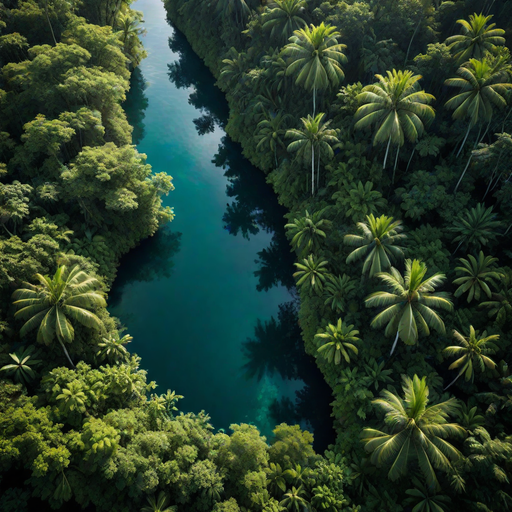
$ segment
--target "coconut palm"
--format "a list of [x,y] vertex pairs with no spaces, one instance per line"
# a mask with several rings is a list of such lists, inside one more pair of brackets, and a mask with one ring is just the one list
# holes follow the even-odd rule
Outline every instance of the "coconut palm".
[[100,330],[103,325],[101,320],[91,311],[99,307],[106,307],[106,302],[102,290],[102,284],[95,278],[85,273],[77,265],[69,269],[63,264],[57,270],[53,278],[36,273],[35,277],[39,282],[38,286],[23,282],[23,287],[15,291],[12,296],[16,310],[15,317],[27,320],[20,330],[20,336],[24,337],[31,331],[37,328],[37,341],[49,346],[56,337],[71,365],[73,364],[64,343],[71,343],[74,338],[74,329],[70,319],[86,327]]
[[305,288],[310,291],[315,291],[319,294],[321,294],[323,290],[323,286],[325,282],[328,271],[325,267],[328,263],[324,260],[319,260],[311,253],[308,257],[303,259],[303,263],[295,263],[294,265],[297,267],[298,271],[293,274],[293,277],[298,278],[297,285]]
[[403,376],[403,399],[388,390],[382,390],[381,397],[372,402],[384,411],[386,432],[368,428],[363,431],[362,438],[367,452],[371,453],[371,462],[380,467],[385,466],[389,467],[388,478],[393,481],[410,473],[411,463],[416,463],[421,471],[430,492],[439,486],[436,475],[436,470],[447,472],[452,469],[451,463],[459,460],[462,456],[456,448],[444,439],[463,435],[466,431],[457,423],[448,423],[449,416],[457,413],[457,400],[453,398],[439,404],[429,406],[429,389],[426,383],[426,377],[420,378],[415,374],[412,380],[409,376]]
[[316,110],[316,91],[338,86],[345,76],[341,64],[346,63],[347,59],[344,53],[346,45],[338,43],[339,33],[336,28],[322,22],[318,27],[313,25],[294,31],[289,43],[283,50],[283,55],[290,58],[291,62],[287,69],[287,75],[296,76],[295,84],[303,86],[307,90],[313,92],[313,117]]
[[459,236],[453,237],[453,242],[459,242],[453,254],[462,246],[465,248],[474,248],[479,249],[483,246],[487,246],[489,242],[495,241],[499,234],[496,230],[501,226],[501,222],[497,220],[497,216],[493,211],[492,205],[486,209],[483,203],[478,203],[476,207],[469,210],[466,209],[460,213],[455,221],[453,226],[448,229]]
[[286,132],[284,126],[287,116],[280,113],[276,115],[267,117],[258,123],[257,127],[258,133],[254,136],[257,143],[256,149],[262,151],[271,150],[274,156],[276,169],[278,167],[277,152],[278,147],[286,149],[283,139]]
[[355,281],[345,274],[342,276],[335,276],[331,274],[327,274],[327,282],[325,286],[327,297],[324,303],[326,305],[330,305],[332,309],[343,313],[345,309],[345,304],[347,299],[355,289],[356,287]]
[[362,235],[345,235],[344,239],[344,243],[348,245],[357,247],[348,256],[346,262],[352,263],[360,259],[365,258],[362,272],[372,277],[385,270],[391,268],[391,262],[396,263],[404,258],[403,248],[395,244],[407,236],[400,233],[403,228],[400,220],[394,221],[393,217],[389,217],[385,215],[375,218],[373,214],[366,216],[366,221],[357,223],[357,227],[362,233]]
[[102,359],[107,359],[112,361],[125,360],[129,355],[129,351],[124,347],[133,340],[133,337],[128,334],[119,339],[119,336],[114,336],[111,334],[106,338],[102,338],[102,342],[98,343],[99,351],[95,354]]
[[148,505],[142,507],[141,512],[174,512],[175,508],[169,506],[170,498],[164,491],[160,491],[157,498],[155,495],[149,496],[146,498]]
[[496,286],[497,291],[493,292],[491,296],[491,300],[481,303],[481,307],[489,308],[488,316],[492,317],[496,316],[496,322],[499,326],[503,326],[507,320],[512,319],[512,272],[508,271],[500,274],[499,287]]
[[413,478],[412,481],[415,487],[404,492],[409,496],[404,502],[404,504],[412,506],[414,512],[446,512],[449,510],[448,506],[451,500],[447,495],[431,493],[427,487],[417,478]]
[[[456,119],[467,119],[468,127],[464,138],[456,156],[462,151],[471,129],[476,125],[491,121],[493,114],[494,107],[499,108],[505,107],[507,103],[504,96],[508,88],[512,88],[512,84],[508,83],[508,67],[504,58],[492,63],[485,58],[481,60],[472,59],[457,70],[459,77],[446,80],[445,84],[451,87],[459,88],[461,92],[446,102],[446,108],[454,110],[452,117]],[[455,188],[455,193],[468,167],[467,165]]]
[[365,301],[366,307],[384,307],[385,309],[376,316],[371,323],[372,327],[379,328],[386,324],[385,336],[390,336],[396,333],[395,340],[390,353],[393,353],[399,337],[404,343],[412,345],[416,343],[418,338],[418,330],[426,335],[430,335],[430,327],[441,333],[445,333],[445,327],[441,318],[435,310],[439,308],[450,311],[454,308],[446,292],[435,292],[436,287],[440,286],[445,279],[445,275],[440,273],[435,274],[429,278],[424,279],[427,269],[426,265],[422,261],[407,259],[405,263],[405,276],[402,276],[398,270],[392,267],[390,273],[382,272],[376,275],[392,290],[390,292],[378,291],[371,294]]
[[306,495],[306,491],[300,485],[298,489],[294,487],[286,493],[284,495],[283,500],[280,501],[280,505],[293,512],[301,512],[303,509],[308,507],[308,503],[304,497],[302,497]]
[[455,297],[460,297],[463,293],[468,293],[467,300],[468,303],[474,299],[479,300],[482,291],[486,294],[488,298],[491,298],[492,293],[489,285],[495,285],[495,280],[499,280],[500,277],[493,264],[499,260],[491,256],[485,256],[481,250],[479,253],[478,260],[472,255],[468,255],[468,259],[460,258],[462,266],[456,267],[457,274],[463,274],[452,282],[459,287],[455,292]]
[[16,352],[8,354],[12,361],[12,363],[4,365],[0,370],[0,372],[5,372],[6,376],[11,376],[15,382],[27,384],[33,379],[35,378],[35,373],[33,367],[41,363],[41,360],[31,358],[33,357],[34,351],[33,347],[29,346],[21,349]]
[[270,37],[284,43],[290,38],[295,31],[302,27],[306,27],[306,23],[301,15],[304,11],[307,4],[305,0],[274,0],[270,9],[265,12],[262,17],[262,27],[264,31],[270,31]]
[[328,128],[331,121],[323,122],[324,113],[320,113],[315,117],[307,116],[307,118],[301,118],[303,129],[295,129],[287,130],[286,134],[286,138],[294,139],[287,147],[288,152],[297,152],[297,156],[306,162],[311,158],[311,173],[312,195],[314,195],[314,172],[315,151],[317,155],[317,185],[319,181],[319,174],[320,156],[327,155],[330,159],[335,155],[331,146],[339,142],[336,131]]
[[493,28],[497,25],[493,23],[488,25],[493,16],[486,16],[476,13],[469,16],[469,22],[462,19],[457,20],[457,23],[461,25],[461,34],[455,35],[448,38],[444,43],[447,44],[458,64],[466,62],[472,58],[481,59],[485,56],[486,52],[491,52],[495,50],[497,45],[505,45],[505,31],[501,29]]
[[335,365],[340,364],[342,355],[347,363],[350,363],[350,357],[348,350],[352,351],[356,356],[358,353],[358,348],[353,344],[360,340],[357,336],[360,332],[354,329],[353,325],[344,324],[339,318],[337,324],[335,325],[329,323],[325,331],[315,335],[315,339],[319,345],[317,351],[330,363],[334,362]]
[[436,98],[423,90],[419,90],[418,83],[422,75],[414,75],[412,71],[397,71],[393,69],[384,76],[377,74],[378,83],[367,85],[357,97],[360,106],[355,115],[355,129],[362,129],[374,126],[376,130],[373,141],[374,145],[387,143],[383,165],[385,169],[391,143],[397,146],[397,154],[393,174],[393,181],[398,159],[398,150],[404,143],[406,138],[411,142],[416,142],[425,130],[425,123],[430,123],[435,117],[434,109],[428,104]]
[[293,237],[291,241],[292,251],[297,250],[301,256],[305,256],[311,252],[315,252],[319,250],[322,242],[326,237],[326,232],[332,224],[330,220],[323,218],[325,213],[325,209],[314,212],[311,216],[307,210],[304,217],[295,218],[293,222],[285,225],[285,227]]
[[445,389],[447,389],[456,382],[461,375],[465,374],[465,380],[473,382],[474,378],[474,368],[478,367],[481,372],[484,372],[485,368],[494,369],[497,364],[489,358],[487,354],[494,355],[499,348],[492,342],[499,340],[499,335],[493,335],[487,336],[485,330],[480,337],[471,324],[469,331],[469,335],[467,338],[454,329],[453,334],[459,345],[446,347],[442,352],[448,356],[455,356],[459,358],[451,364],[449,369],[461,368],[456,377]]

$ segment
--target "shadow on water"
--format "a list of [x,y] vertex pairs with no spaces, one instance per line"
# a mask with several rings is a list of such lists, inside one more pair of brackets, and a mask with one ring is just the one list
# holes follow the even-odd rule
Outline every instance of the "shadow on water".
[[172,274],[174,265],[172,261],[174,257],[180,250],[180,245],[181,233],[172,231],[170,225],[166,225],[158,230],[154,236],[144,240],[140,245],[131,251],[121,260],[118,273],[113,287],[109,295],[109,303],[110,307],[114,307],[119,304],[126,286],[134,282],[148,282],[156,279],[169,278]]
[[[293,401],[290,397],[274,398],[269,405],[268,413],[275,422],[299,423],[315,432],[315,449],[320,452],[336,441],[332,426],[331,411],[332,393],[312,358],[305,353],[298,318],[298,300],[292,275],[294,271],[294,258],[286,238],[283,217],[287,210],[278,204],[276,196],[266,182],[264,174],[249,163],[242,154],[240,146],[225,135],[212,162],[217,166],[222,167],[228,180],[227,195],[232,201],[228,203],[222,219],[226,230],[233,236],[241,236],[248,239],[262,230],[272,235],[270,245],[258,253],[254,274],[258,278],[257,287],[258,291],[266,291],[275,286],[285,286],[290,292],[295,300],[280,304],[277,319],[258,320],[255,327],[254,336],[243,343],[242,350],[247,362],[242,368],[247,378],[260,380],[278,374],[282,379],[301,383]],[[200,136],[213,131],[216,126],[224,128],[228,118],[228,106],[222,92],[215,86],[211,77],[205,74],[204,64],[192,50],[182,33],[175,29],[169,43],[170,49],[178,55],[178,61],[168,65],[168,78],[179,88],[192,88],[188,102],[200,111],[201,116],[193,121]]]

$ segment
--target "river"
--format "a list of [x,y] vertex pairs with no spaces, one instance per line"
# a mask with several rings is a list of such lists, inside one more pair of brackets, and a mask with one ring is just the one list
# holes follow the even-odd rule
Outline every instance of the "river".
[[164,7],[160,0],[139,0],[132,6],[143,12],[147,34],[142,40],[149,55],[132,77],[132,87],[125,106],[139,152],[146,154],[154,172],[165,172],[173,176],[175,188],[163,202],[175,209],[175,220],[126,256],[122,261],[111,295],[110,312],[120,319],[134,340],[128,347],[142,357],[142,366],[159,385],[157,392],[163,393],[169,388],[186,397],[178,404],[181,411],[207,411],[215,428],[227,429],[231,423],[254,422],[266,436],[280,421],[297,422],[317,433],[316,448],[323,448],[333,440],[329,403],[332,397],[312,360],[304,354],[297,317],[297,302],[292,278],[293,258],[284,234],[284,213],[262,173],[245,160],[238,145],[232,142],[223,130],[228,114],[226,102],[209,71],[192,51],[185,38],[167,23]]

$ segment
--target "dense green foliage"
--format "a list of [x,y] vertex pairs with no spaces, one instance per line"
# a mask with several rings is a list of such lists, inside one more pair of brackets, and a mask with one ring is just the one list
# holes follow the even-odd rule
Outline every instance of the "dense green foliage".
[[[201,0],[165,0],[169,19],[186,35],[195,51],[208,64],[230,104],[227,133],[241,144],[245,155],[266,174],[281,203],[289,209],[287,232],[297,259],[295,275],[301,298],[300,323],[307,353],[313,355],[333,391],[333,418],[338,437],[331,453],[350,483],[346,494],[364,510],[502,511],[511,509],[512,434],[510,358],[512,309],[511,181],[512,161],[512,63],[509,50],[512,40],[512,3],[502,0],[332,0],[282,1],[232,0],[221,16],[214,3]],[[287,489],[285,506],[297,511],[308,504],[318,510],[344,510],[343,503],[320,509],[297,485]]]
[[[312,448],[313,437],[296,426],[279,425],[274,431],[275,439],[267,442],[253,425],[232,425],[232,435],[213,431],[206,413],[180,414],[176,405],[181,396],[173,392],[155,394],[138,357],[125,348],[133,337],[122,333],[120,322],[106,311],[108,294],[120,257],[174,217],[171,208],[162,208],[161,197],[173,189],[171,176],[154,173],[132,144],[131,129],[121,104],[130,86],[130,73],[146,54],[140,42],[142,14],[130,9],[126,2],[105,0],[74,3],[55,1],[22,0],[0,4],[0,327],[0,511],[7,512],[36,510],[161,511],[201,511],[282,510],[303,501],[316,503],[319,511],[349,502],[344,493],[345,476],[333,457],[316,456]],[[313,216],[318,226],[330,224]],[[304,230],[304,244],[311,242]]]

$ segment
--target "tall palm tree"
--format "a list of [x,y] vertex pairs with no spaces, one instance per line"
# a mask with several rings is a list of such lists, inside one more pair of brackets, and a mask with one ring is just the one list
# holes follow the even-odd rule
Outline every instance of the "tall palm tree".
[[307,4],[305,0],[274,0],[269,9],[265,11],[262,17],[262,27],[264,31],[270,31],[270,37],[284,43],[290,38],[295,31],[302,27],[306,27],[306,23],[301,16],[304,11]]
[[495,280],[499,280],[500,276],[494,267],[495,262],[499,259],[491,256],[485,256],[481,250],[479,253],[478,260],[472,255],[468,255],[468,259],[460,258],[461,266],[455,268],[456,272],[463,275],[453,281],[453,284],[459,285],[454,294],[456,298],[468,292],[467,301],[469,303],[474,299],[479,300],[482,291],[486,294],[488,298],[491,298],[492,293],[489,285],[495,285]]
[[476,207],[469,210],[466,209],[460,213],[455,221],[453,226],[448,229],[459,236],[453,237],[453,242],[459,242],[453,254],[462,246],[466,248],[470,247],[478,249],[482,246],[486,246],[489,242],[495,241],[499,234],[496,230],[501,226],[501,222],[497,220],[497,216],[493,211],[492,205],[486,209],[484,203],[478,203]]
[[415,374],[412,380],[408,375],[403,377],[403,399],[386,389],[381,392],[382,397],[372,402],[385,411],[386,432],[368,428],[363,431],[362,437],[367,452],[371,453],[371,461],[378,466],[389,466],[388,478],[393,481],[407,475],[410,470],[410,463],[415,462],[419,467],[431,492],[439,486],[436,475],[436,470],[448,472],[452,467],[451,463],[461,459],[461,453],[445,439],[450,437],[461,436],[466,432],[461,426],[455,423],[448,423],[449,416],[458,412],[457,401],[454,397],[439,404],[429,406],[429,389],[426,383],[426,377],[420,378]]
[[397,157],[395,161],[393,176],[397,165],[399,148],[405,143],[405,137],[414,144],[425,131],[425,123],[430,123],[435,117],[434,109],[428,104],[436,98],[423,90],[419,90],[418,85],[421,75],[414,75],[412,71],[397,71],[393,69],[384,76],[377,74],[378,83],[367,85],[357,97],[360,105],[355,115],[355,129],[363,129],[375,125],[376,130],[372,144],[387,143],[383,165],[385,169],[391,143],[397,146]]
[[305,89],[313,92],[313,117],[316,110],[316,91],[338,86],[345,76],[341,64],[346,63],[347,59],[344,53],[346,45],[338,43],[339,33],[336,28],[322,22],[318,27],[313,25],[295,31],[288,44],[283,50],[283,56],[290,57],[291,61],[287,69],[287,74],[296,76],[295,84],[304,86]]
[[499,335],[493,335],[487,336],[485,330],[480,337],[471,324],[468,337],[466,337],[454,329],[453,334],[459,345],[446,347],[443,351],[447,356],[455,356],[459,358],[451,364],[449,369],[461,368],[455,379],[445,388],[445,390],[455,383],[461,375],[465,374],[465,381],[474,381],[474,366],[478,367],[482,373],[486,368],[493,369],[496,367],[496,363],[485,354],[495,354],[498,348],[493,342],[499,340]]
[[445,279],[445,274],[437,273],[427,279],[424,279],[427,269],[426,265],[420,261],[407,259],[405,263],[406,268],[404,277],[392,266],[390,273],[382,272],[376,275],[392,290],[390,292],[378,291],[371,294],[365,301],[366,307],[386,307],[373,319],[371,326],[377,328],[387,324],[385,332],[386,336],[396,335],[391,354],[394,350],[399,337],[404,343],[412,345],[416,343],[418,338],[418,331],[422,331],[425,335],[430,335],[430,327],[441,333],[445,333],[445,327],[441,317],[433,310],[439,308],[450,311],[454,308],[446,292],[435,292],[436,287],[442,284]]
[[105,294],[101,291],[102,285],[97,279],[85,273],[77,265],[69,269],[63,264],[57,270],[53,278],[36,273],[35,277],[39,282],[38,286],[23,282],[23,287],[15,291],[12,296],[16,310],[15,317],[27,320],[20,330],[20,336],[23,337],[32,330],[38,328],[37,341],[49,345],[56,337],[70,363],[74,367],[64,343],[71,343],[74,338],[74,329],[70,319],[75,321],[88,328],[101,329],[103,325],[101,320],[91,311],[99,307],[106,307]]
[[134,10],[128,13],[120,13],[116,21],[116,26],[117,30],[116,34],[123,46],[123,52],[130,61],[134,67],[137,67],[146,55],[139,36],[145,35],[146,31],[141,27],[142,19],[142,15],[133,14]]
[[5,372],[6,375],[11,376],[15,382],[19,382],[27,385],[31,380],[35,378],[35,374],[33,367],[41,363],[41,360],[35,359],[32,358],[34,351],[33,346],[20,349],[16,352],[8,354],[12,362],[12,363],[4,365],[0,370],[0,372]]
[[324,260],[317,261],[315,255],[311,254],[308,257],[303,259],[303,263],[294,263],[298,270],[293,275],[293,277],[298,278],[297,285],[311,291],[315,291],[319,294],[322,293],[328,271],[325,267],[328,263]]
[[129,351],[124,347],[133,340],[133,337],[127,334],[121,338],[111,335],[106,338],[102,338],[102,342],[98,343],[99,349],[96,354],[98,356],[102,359],[106,359],[112,361],[125,360],[129,355]]
[[256,150],[262,151],[271,150],[274,156],[276,169],[278,167],[277,152],[278,146],[285,150],[286,148],[283,138],[286,132],[284,126],[287,116],[280,112],[276,115],[267,117],[267,118],[260,121],[257,126],[257,133],[254,138],[257,142]]
[[300,256],[305,256],[312,252],[316,252],[320,249],[321,243],[326,237],[326,232],[331,226],[331,221],[323,217],[325,213],[325,209],[314,212],[311,216],[307,210],[304,217],[295,218],[293,222],[285,225],[285,227],[293,237],[291,241],[292,251],[297,250]]
[[[457,70],[459,77],[446,80],[445,84],[451,87],[459,88],[461,92],[446,102],[445,107],[455,110],[451,116],[455,119],[468,119],[468,127],[464,138],[456,156],[458,157],[463,148],[471,130],[475,125],[487,122],[491,122],[493,114],[493,107],[501,108],[505,107],[507,103],[504,97],[506,90],[512,88],[512,84],[508,83],[508,73],[509,69],[504,59],[500,58],[492,64],[487,58],[480,60],[472,59]],[[455,188],[455,193],[468,167],[467,164]]]
[[328,128],[331,121],[323,122],[324,113],[320,113],[315,117],[307,116],[307,118],[300,118],[304,129],[291,129],[286,132],[286,138],[290,138],[294,139],[287,147],[288,152],[297,152],[298,158],[302,157],[305,162],[311,158],[311,173],[312,195],[314,195],[314,179],[315,167],[314,169],[315,151],[317,155],[317,185],[319,181],[319,168],[321,155],[326,155],[330,158],[334,157],[332,145],[339,142],[335,130]]
[[329,323],[325,331],[315,335],[315,340],[317,340],[319,345],[317,351],[331,364],[334,360],[335,365],[340,364],[342,355],[347,363],[350,363],[350,356],[348,352],[350,349],[356,356],[358,353],[358,348],[353,344],[360,340],[357,336],[360,332],[355,329],[353,325],[344,324],[339,318],[337,324],[335,325]]
[[400,233],[403,229],[401,220],[394,221],[393,217],[389,217],[385,215],[375,218],[373,214],[366,216],[366,221],[357,223],[358,229],[362,232],[362,236],[349,234],[344,236],[344,243],[348,245],[357,247],[348,256],[346,262],[352,263],[360,259],[365,258],[362,272],[372,277],[385,270],[391,268],[391,262],[396,263],[404,258],[403,248],[395,244],[407,236]]
[[491,52],[496,49],[496,45],[505,45],[505,31],[501,29],[493,28],[497,25],[493,23],[488,25],[493,16],[486,16],[476,13],[469,16],[469,22],[462,19],[457,20],[457,23],[461,25],[461,34],[455,35],[448,38],[444,43],[447,44],[458,64],[466,62],[472,58],[481,59],[485,56],[486,52]]

